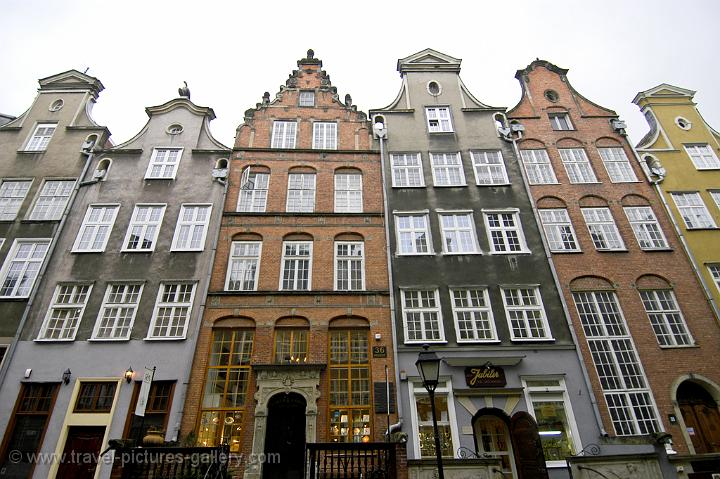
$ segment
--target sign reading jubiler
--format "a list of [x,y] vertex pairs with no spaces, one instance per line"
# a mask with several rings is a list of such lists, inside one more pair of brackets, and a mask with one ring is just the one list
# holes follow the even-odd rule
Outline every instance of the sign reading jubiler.
[[484,366],[470,367],[465,367],[465,376],[467,385],[472,388],[493,387],[504,387],[506,384],[506,379],[504,371],[501,367],[489,365]]

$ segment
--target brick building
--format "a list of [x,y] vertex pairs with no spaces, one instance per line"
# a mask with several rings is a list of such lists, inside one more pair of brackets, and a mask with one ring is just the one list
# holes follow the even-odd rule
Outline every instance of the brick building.
[[244,123],[239,127],[229,168],[228,191],[202,329],[200,333],[185,409],[183,431],[195,434],[198,445],[216,445],[227,441],[231,451],[252,458],[265,453],[281,453],[280,465],[247,461],[243,477],[292,477],[302,469],[305,442],[365,442],[381,440],[391,418],[385,414],[386,378],[394,376],[379,154],[372,148],[368,118],[353,105],[349,94],[341,101],[321,63],[310,49],[273,100],[266,92],[261,103],[245,112]]
[[[712,358],[720,345],[720,331],[661,201],[642,170],[615,112],[588,101],[569,84],[566,70],[539,59],[516,73],[522,88],[522,101],[507,113],[512,123],[525,127],[515,138],[524,170],[571,317],[598,402],[606,437],[599,444],[601,454],[638,454],[623,461],[649,473],[674,477],[675,468],[667,462],[666,448],[680,465],[692,447],[682,426],[683,401],[692,402],[697,390],[717,385],[720,375]],[[661,438],[663,431],[672,435],[672,446]],[[608,462],[603,466],[625,468]]]

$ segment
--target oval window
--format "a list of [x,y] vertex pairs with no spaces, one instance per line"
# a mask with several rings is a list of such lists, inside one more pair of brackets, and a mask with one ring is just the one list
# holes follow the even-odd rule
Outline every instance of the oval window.
[[177,135],[183,132],[184,129],[182,125],[178,124],[173,124],[167,127],[167,133],[173,135]]
[[544,94],[545,98],[549,101],[555,103],[553,102],[557,102],[559,99],[559,94],[554,90],[549,89],[544,92]]
[[440,94],[441,92],[441,88],[439,83],[435,81],[430,81],[427,85],[427,89],[428,91],[431,95],[436,96]]
[[62,109],[64,105],[64,101],[61,99],[56,99],[49,107],[49,111],[54,112],[56,112]]
[[690,121],[683,117],[677,117],[675,120],[676,125],[680,128],[684,130],[688,130],[691,128],[692,124]]

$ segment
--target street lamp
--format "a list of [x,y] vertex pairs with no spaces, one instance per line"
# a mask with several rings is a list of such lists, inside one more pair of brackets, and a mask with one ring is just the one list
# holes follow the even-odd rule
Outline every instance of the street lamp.
[[438,479],[444,479],[444,474],[442,460],[442,452],[440,446],[440,440],[436,415],[434,393],[439,381],[440,358],[435,353],[429,350],[429,344],[423,345],[424,351],[420,352],[417,360],[415,364],[422,378],[423,385],[428,392],[430,398],[433,426],[435,447],[438,469]]

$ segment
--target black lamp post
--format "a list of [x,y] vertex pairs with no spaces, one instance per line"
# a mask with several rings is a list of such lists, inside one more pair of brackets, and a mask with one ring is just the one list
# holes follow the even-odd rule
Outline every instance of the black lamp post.
[[415,364],[422,378],[423,385],[428,392],[430,398],[433,426],[435,447],[438,469],[438,479],[444,479],[444,474],[442,460],[442,453],[440,445],[440,440],[436,417],[434,393],[439,381],[440,358],[433,352],[429,350],[429,345],[423,345],[424,351],[420,352],[418,358]]

